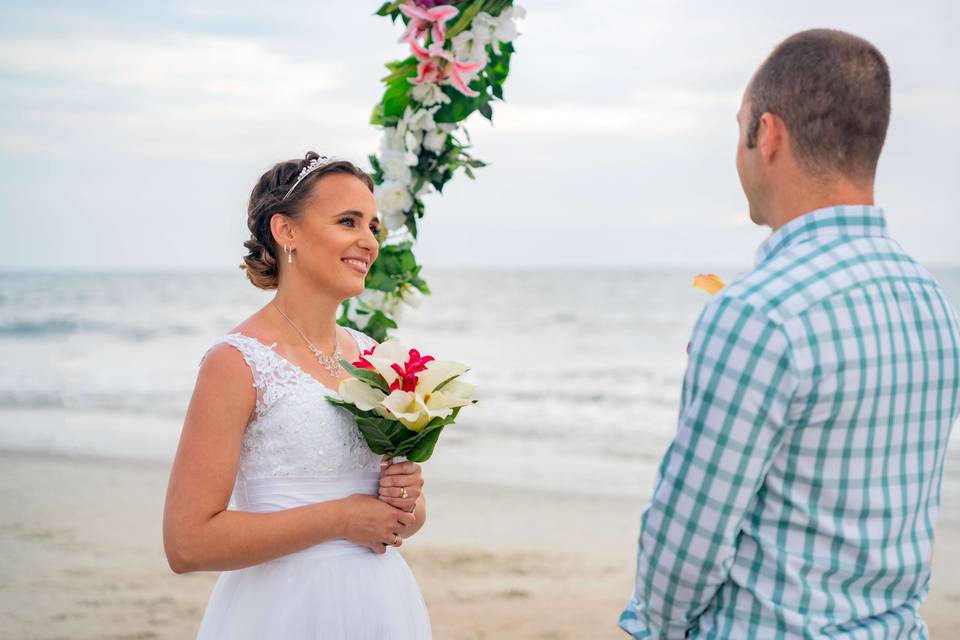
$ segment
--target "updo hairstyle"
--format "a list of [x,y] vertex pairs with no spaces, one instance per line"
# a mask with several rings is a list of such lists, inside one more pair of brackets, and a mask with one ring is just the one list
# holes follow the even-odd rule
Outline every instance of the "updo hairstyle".
[[274,214],[282,213],[294,219],[299,218],[312,194],[312,187],[322,176],[334,173],[344,173],[358,177],[372,192],[374,186],[371,177],[348,160],[335,160],[313,171],[285,198],[284,197],[295,183],[300,173],[311,161],[322,157],[313,151],[308,151],[302,160],[290,160],[277,163],[260,177],[250,195],[247,224],[251,237],[243,243],[248,252],[241,265],[251,283],[261,289],[270,290],[278,287],[280,251],[271,233],[270,222]]

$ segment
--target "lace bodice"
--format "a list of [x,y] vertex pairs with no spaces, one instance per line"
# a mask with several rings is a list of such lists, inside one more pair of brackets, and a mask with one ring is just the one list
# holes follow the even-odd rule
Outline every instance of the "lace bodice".
[[[253,338],[237,333],[222,336],[214,344],[227,343],[240,351],[251,370],[257,394],[255,417],[247,426],[243,438],[237,480],[249,480],[261,478],[328,478],[358,472],[378,472],[380,458],[369,449],[356,426],[352,415],[344,409],[331,405],[326,398],[336,394],[299,367],[274,351],[275,343],[269,346]],[[361,332],[351,331],[362,351],[373,345],[373,341]]]

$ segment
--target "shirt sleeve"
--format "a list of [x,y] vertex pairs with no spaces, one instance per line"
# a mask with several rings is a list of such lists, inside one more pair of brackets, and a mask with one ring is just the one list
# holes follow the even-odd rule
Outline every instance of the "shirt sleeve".
[[639,538],[635,590],[619,621],[622,628],[636,638],[685,638],[727,577],[733,561],[738,534],[784,437],[789,406],[798,382],[791,366],[789,341],[781,327],[743,301],[720,294],[706,306],[694,330],[684,382],[677,433],[661,464],[652,500],[643,513]]

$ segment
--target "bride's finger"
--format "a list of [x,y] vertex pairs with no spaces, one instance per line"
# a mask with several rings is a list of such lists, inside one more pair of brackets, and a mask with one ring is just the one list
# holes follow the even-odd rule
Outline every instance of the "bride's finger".
[[386,475],[410,475],[416,473],[418,465],[412,462],[407,461],[405,462],[392,463],[387,467],[382,469],[382,473]]
[[414,499],[420,495],[420,490],[414,486],[405,486],[403,487],[380,487],[379,492],[379,496],[384,497],[405,499],[410,498]]
[[404,499],[381,496],[379,499],[389,505],[406,512],[411,512],[411,511],[416,503],[416,499]]
[[414,475],[389,475],[381,476],[379,483],[381,487],[399,487],[404,486],[408,487],[415,486],[422,486],[423,480],[421,476]]

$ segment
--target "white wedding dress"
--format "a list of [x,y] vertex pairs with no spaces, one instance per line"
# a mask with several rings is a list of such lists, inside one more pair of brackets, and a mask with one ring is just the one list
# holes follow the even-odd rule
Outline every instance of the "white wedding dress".
[[[346,540],[332,540],[260,565],[222,573],[214,588],[197,636],[201,639],[249,639],[418,640],[432,637],[426,605],[413,575],[398,550],[390,546],[382,556]],[[327,402],[326,397],[335,393],[263,343],[241,334],[230,334],[218,339],[238,349],[251,369],[257,393],[255,417],[246,427],[230,508],[250,512],[269,512],[345,497],[355,493],[378,494],[380,458],[369,449],[348,412]],[[371,347],[373,340],[358,332],[351,332],[362,350]]]

